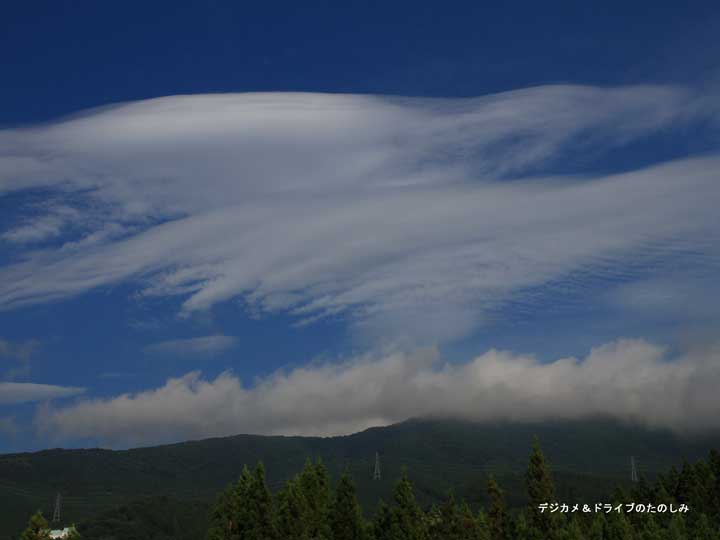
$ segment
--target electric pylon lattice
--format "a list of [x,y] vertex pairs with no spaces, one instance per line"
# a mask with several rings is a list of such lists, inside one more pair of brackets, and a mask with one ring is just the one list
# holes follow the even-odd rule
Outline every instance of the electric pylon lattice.
[[57,493],[55,503],[52,521],[54,523],[60,522],[61,518],[61,513],[60,515],[61,507],[61,497],[60,493]]
[[635,460],[634,456],[631,456],[630,460],[631,464],[631,481],[634,482],[638,482],[638,478]]

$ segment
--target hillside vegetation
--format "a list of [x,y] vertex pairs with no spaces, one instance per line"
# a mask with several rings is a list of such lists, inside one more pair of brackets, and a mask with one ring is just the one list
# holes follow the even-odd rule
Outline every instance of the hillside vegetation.
[[[524,482],[528,450],[536,434],[553,468],[559,497],[569,501],[602,498],[617,484],[628,484],[630,455],[636,456],[640,473],[650,479],[676,465],[706,457],[709,449],[720,447],[720,435],[691,439],[681,438],[669,432],[626,425],[605,418],[590,421],[482,424],[447,420],[413,420],[344,437],[272,437],[243,435],[121,451],[99,450],[56,450],[0,456],[0,539],[8,540],[22,528],[33,511],[40,509],[50,516],[56,492],[63,494],[63,519],[77,524],[106,512],[113,512],[139,498],[153,497],[158,503],[181,507],[179,515],[193,513],[182,505],[206,505],[214,501],[217,494],[240,475],[244,466],[262,461],[268,471],[267,482],[274,492],[301,469],[308,458],[321,458],[333,479],[346,469],[355,481],[359,501],[365,509],[375,509],[378,499],[390,500],[403,467],[407,468],[419,504],[424,507],[443,500],[449,488],[472,505],[487,502],[486,480],[492,473],[505,490],[509,507],[526,505]],[[381,455],[383,480],[372,481],[375,451]]]

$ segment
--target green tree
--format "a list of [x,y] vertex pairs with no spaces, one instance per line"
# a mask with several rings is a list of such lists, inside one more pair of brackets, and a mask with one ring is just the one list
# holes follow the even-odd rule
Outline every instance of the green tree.
[[488,513],[488,517],[490,536],[490,540],[511,540],[513,536],[512,531],[512,524],[510,516],[507,510],[504,494],[492,476],[488,479],[487,488],[487,492],[490,499],[490,508]]
[[433,539],[441,537],[443,529],[443,522],[440,508],[434,503],[433,503],[430,508],[425,514],[425,519],[429,536]]
[[573,515],[571,519],[568,521],[566,526],[558,533],[556,533],[558,538],[561,540],[585,540],[581,525],[576,515]]
[[383,500],[380,500],[376,514],[372,524],[373,538],[376,540],[391,540],[392,536],[391,535],[392,522],[393,518],[391,510]]
[[698,517],[693,528],[693,533],[691,537],[694,540],[720,540],[720,534],[716,528],[714,531],[707,514],[703,513],[698,516]]
[[527,518],[527,509],[521,509],[515,520],[515,524],[514,531],[516,540],[534,540],[538,536],[538,532],[536,530],[532,530]]
[[362,511],[356,497],[355,485],[349,475],[346,471],[341,477],[336,488],[334,498],[330,510],[330,524],[333,540],[361,540],[365,538],[365,525],[362,515]]
[[708,465],[713,476],[709,497],[709,505],[711,509],[711,514],[714,515],[720,522],[720,451],[713,449],[710,453],[708,461]]
[[439,510],[440,521],[437,530],[438,537],[449,540],[463,540],[465,537],[465,532],[463,524],[463,520],[459,511],[453,492],[449,491],[446,499]]
[[277,494],[275,506],[276,508],[276,531],[280,539],[285,540],[306,540],[310,538],[309,534],[308,513],[307,503],[297,478],[288,481],[283,489]]
[[588,540],[604,540],[606,537],[607,521],[603,513],[596,513],[593,518],[590,527],[588,531]]
[[664,540],[664,532],[651,513],[639,529],[637,536],[639,540]]
[[273,510],[272,498],[266,483],[265,470],[263,463],[258,463],[249,481],[246,504],[247,526],[247,531],[245,535],[240,536],[241,540],[274,540],[276,536],[275,532]]
[[613,511],[607,521],[607,525],[605,529],[606,540],[633,540],[634,536],[634,532],[632,526],[624,513],[625,512],[617,512]]
[[307,506],[307,517],[308,531],[310,538],[321,540],[328,540],[331,536],[329,517],[331,498],[331,488],[329,475],[325,467],[320,460],[313,464],[309,459],[298,478]]
[[684,461],[679,477],[676,492],[676,499],[678,503],[685,503],[696,512],[704,510],[706,497],[702,480],[703,476],[696,473],[696,467]]
[[672,499],[674,502],[677,495],[677,489],[679,482],[680,475],[676,467],[673,465],[670,470],[667,474],[660,477],[663,485],[665,489]]
[[391,511],[392,516],[391,527],[391,534],[390,538],[394,540],[428,540],[427,524],[423,514],[416,502],[411,482],[407,476],[407,472],[403,471],[401,478],[396,486],[394,494],[394,505]]
[[230,486],[219,495],[210,515],[210,525],[206,536],[208,540],[228,540],[237,535],[233,535],[233,522],[232,513],[230,509],[231,491],[234,486]]
[[482,529],[478,519],[476,518],[471,509],[464,500],[460,506],[460,521],[463,533],[462,539],[473,540],[487,540],[486,531]]
[[207,540],[234,540],[246,538],[249,517],[248,512],[249,508],[248,501],[250,485],[252,481],[252,476],[247,467],[244,467],[239,479],[235,484],[231,484],[219,497],[211,512],[210,519],[210,526],[207,533]]
[[526,486],[529,499],[529,514],[531,527],[539,532],[542,538],[549,538],[553,536],[558,527],[560,514],[547,511],[541,512],[539,508],[539,504],[548,504],[555,501],[555,487],[551,472],[540,447],[537,437],[533,439],[532,449],[526,474]]
[[20,537],[20,540],[45,540],[49,539],[49,532],[50,532],[48,523],[45,519],[41,511],[38,511],[30,517],[27,528],[23,532]]
[[681,514],[677,513],[672,515],[666,533],[666,540],[688,540],[687,532],[684,520]]
[[491,534],[489,522],[487,516],[483,510],[480,510],[477,515],[476,520],[479,540],[491,540]]

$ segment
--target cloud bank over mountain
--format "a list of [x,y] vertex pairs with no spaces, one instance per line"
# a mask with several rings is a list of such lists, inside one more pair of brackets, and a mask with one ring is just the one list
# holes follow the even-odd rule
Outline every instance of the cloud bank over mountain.
[[409,352],[390,351],[380,356],[362,356],[340,364],[311,365],[273,374],[248,387],[229,371],[210,381],[197,372],[170,379],[161,387],[105,399],[83,399],[71,405],[43,407],[36,417],[37,430],[57,440],[87,439],[111,446],[130,446],[242,433],[326,435],[345,434],[418,416],[448,416],[482,421],[499,419],[533,421],[548,419],[573,419],[602,414],[686,433],[720,428],[717,412],[717,390],[720,386],[720,348],[711,348],[672,358],[665,349],[642,340],[620,340],[592,349],[585,358],[562,358],[545,364],[532,357],[491,350],[462,365],[445,362],[436,349],[422,349]]

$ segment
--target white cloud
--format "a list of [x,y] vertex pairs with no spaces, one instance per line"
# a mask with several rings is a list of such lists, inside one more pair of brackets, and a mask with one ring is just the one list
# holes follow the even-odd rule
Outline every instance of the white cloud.
[[152,344],[144,348],[145,353],[160,354],[180,356],[203,356],[219,354],[233,348],[237,343],[237,338],[233,336],[219,335],[211,335],[202,337],[185,339],[169,340]]
[[593,275],[652,248],[654,256],[670,256],[678,247],[717,251],[716,201],[720,195],[720,157],[688,159],[607,177],[562,179],[537,176],[556,162],[601,155],[610,148],[675,127],[718,119],[716,102],[681,88],[650,86],[608,89],[574,86],[545,86],[468,100],[436,100],[317,94],[249,94],[169,97],[106,108],[42,127],[0,131],[0,193],[43,186],[87,208],[72,226],[85,230],[79,238],[63,239],[55,248],[29,253],[0,269],[0,310],[53,300],[127,280],[141,281],[145,295],[184,295],[183,313],[190,313],[239,296],[254,310],[291,312],[307,321],[343,313],[362,332],[438,340],[473,329],[493,306],[519,291],[561,279],[571,273]]
[[434,415],[468,418],[481,421],[501,419],[534,421],[550,418],[580,418],[590,415],[602,414],[682,431],[720,428],[720,418],[717,414],[717,390],[720,386],[720,349],[714,348],[670,359],[664,349],[642,340],[619,340],[594,349],[584,359],[562,358],[550,363],[540,363],[535,358],[492,350],[462,365],[443,362],[436,349],[389,352],[379,357],[364,356],[342,364],[321,364],[279,372],[246,387],[231,373],[225,372],[213,380],[205,380],[197,371],[168,381],[160,388],[104,399],[88,399],[66,407],[44,408],[35,421],[40,432],[66,439],[89,437],[116,447],[240,433],[325,435],[351,433],[370,426],[387,424],[411,417]]
[[44,214],[31,219],[27,219],[20,225],[3,233],[0,238],[7,241],[20,244],[44,241],[59,236],[66,224],[78,218],[79,214],[76,210],[68,206],[62,205],[46,208]]
[[84,392],[84,388],[31,383],[5,382],[0,382],[0,405],[18,404],[31,402],[44,401],[60,398],[75,396]]

